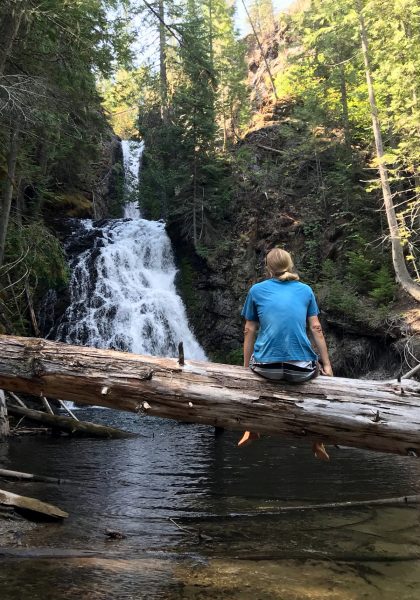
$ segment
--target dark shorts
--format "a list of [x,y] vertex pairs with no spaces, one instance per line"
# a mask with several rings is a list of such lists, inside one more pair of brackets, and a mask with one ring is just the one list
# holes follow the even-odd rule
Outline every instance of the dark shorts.
[[319,369],[318,365],[314,360],[309,367],[303,367],[286,362],[268,363],[259,363],[254,360],[254,357],[251,357],[250,364],[250,368],[252,371],[265,378],[274,381],[279,381],[283,380],[288,382],[301,383],[308,381],[316,377],[319,373]]

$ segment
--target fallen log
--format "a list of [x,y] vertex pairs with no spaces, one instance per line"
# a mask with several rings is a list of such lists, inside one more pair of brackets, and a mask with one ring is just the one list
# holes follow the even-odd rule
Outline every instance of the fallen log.
[[39,517],[51,519],[63,519],[68,517],[68,513],[53,505],[40,501],[36,499],[12,493],[4,490],[0,490],[0,505],[10,506],[27,516],[32,518]]
[[225,365],[186,360],[183,367],[174,359],[143,356],[108,350],[76,346],[40,339],[0,336],[0,388],[13,391],[34,394],[139,413],[237,430],[249,429],[263,433],[310,439],[321,439],[329,443],[412,456],[420,456],[420,383],[413,380],[394,382],[321,377],[304,384],[272,383],[239,366]]
[[86,436],[105,438],[121,438],[130,437],[136,434],[110,427],[105,425],[101,425],[89,422],[77,421],[72,418],[54,415],[43,412],[8,404],[8,413],[17,416],[22,416],[32,421],[46,424],[52,428],[67,432],[73,435]]
[[47,476],[29,473],[10,470],[0,468],[0,477],[8,479],[28,481],[39,482],[56,483],[58,484],[70,482],[70,480],[63,479]]
[[299,505],[279,506],[270,510],[258,509],[258,512],[239,512],[216,515],[211,514],[203,516],[197,515],[187,515],[179,519],[184,523],[197,522],[202,523],[256,519],[261,520],[272,518],[284,513],[295,512],[319,510],[328,510],[361,508],[375,506],[398,506],[403,505],[411,506],[420,504],[420,495],[410,495],[399,497],[374,499],[368,500],[359,500],[314,504]]

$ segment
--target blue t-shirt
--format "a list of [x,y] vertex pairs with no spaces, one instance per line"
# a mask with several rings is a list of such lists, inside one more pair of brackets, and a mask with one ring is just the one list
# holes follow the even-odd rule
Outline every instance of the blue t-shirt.
[[306,332],[307,317],[319,315],[317,304],[312,290],[309,286],[298,281],[283,281],[274,278],[252,285],[241,314],[247,320],[259,322],[260,326],[257,338],[254,347],[254,356],[256,361],[266,363],[288,361],[309,361],[316,360],[317,356],[312,348]]

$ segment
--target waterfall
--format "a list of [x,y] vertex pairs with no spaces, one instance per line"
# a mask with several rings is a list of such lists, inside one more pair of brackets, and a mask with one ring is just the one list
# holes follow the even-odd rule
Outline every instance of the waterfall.
[[141,216],[137,201],[138,199],[138,194],[139,174],[141,166],[141,161],[144,148],[144,142],[132,142],[125,140],[121,141],[122,147],[124,166],[125,178],[124,191],[126,203],[124,209],[124,217],[134,219],[140,219]]
[[126,177],[125,193],[128,200],[125,209],[125,218],[102,221],[82,220],[76,235],[87,238],[84,242],[78,239],[80,245],[87,248],[73,260],[70,284],[70,304],[57,331],[57,338],[71,344],[80,344],[102,348],[118,349],[135,353],[159,356],[177,356],[179,342],[183,340],[185,357],[206,361],[206,356],[189,327],[184,306],[175,288],[176,269],[170,241],[163,222],[149,221],[141,218],[140,212],[134,199],[137,195],[139,169],[143,147],[142,143],[122,142]]

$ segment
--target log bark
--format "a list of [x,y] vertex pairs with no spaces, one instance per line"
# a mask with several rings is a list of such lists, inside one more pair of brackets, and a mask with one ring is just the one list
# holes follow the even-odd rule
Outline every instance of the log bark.
[[52,428],[64,431],[73,435],[107,438],[123,438],[132,436],[132,433],[103,425],[87,422],[77,421],[72,418],[54,415],[47,413],[18,406],[9,405],[9,413],[16,416],[22,416],[27,418],[32,421],[42,423]]
[[0,490],[0,505],[11,506],[29,517],[40,517],[52,519],[63,519],[69,517],[68,513],[55,506],[30,497],[22,496],[4,490]]
[[272,383],[259,377],[243,367],[186,360],[183,367],[174,359],[143,356],[114,351],[69,345],[41,339],[0,336],[0,388],[13,391],[34,394],[139,413],[236,430],[247,429],[264,433],[317,440],[321,439],[329,443],[412,456],[420,456],[420,383],[412,380],[390,382],[321,377],[304,384]]
[[10,432],[8,417],[7,409],[4,391],[0,388],[0,440],[5,437],[9,436]]

